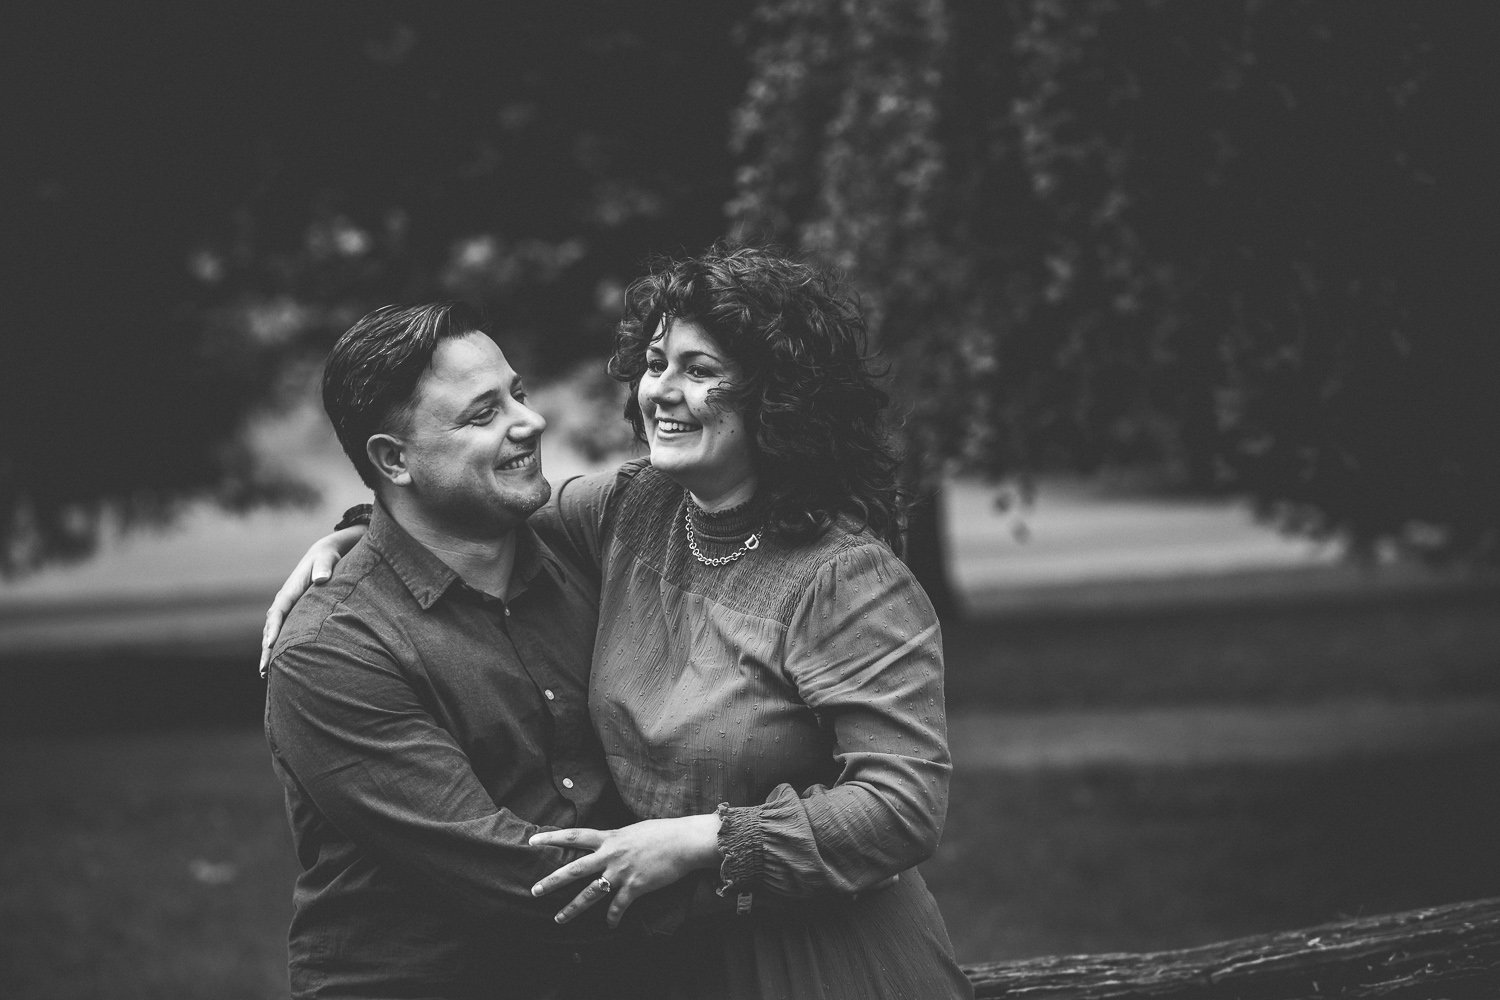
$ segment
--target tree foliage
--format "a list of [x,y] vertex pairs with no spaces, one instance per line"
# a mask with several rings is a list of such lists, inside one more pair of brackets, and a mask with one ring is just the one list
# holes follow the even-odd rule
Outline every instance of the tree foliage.
[[993,474],[1154,462],[1199,488],[1250,491],[1295,527],[1450,552],[1495,552],[1500,473],[1494,288],[1496,192],[1480,150],[1498,89],[1493,5],[1370,0],[791,0],[625,3],[596,1],[512,9],[384,2],[255,9],[205,3],[169,12],[27,4],[0,43],[12,107],[0,209],[9,326],[0,363],[0,573],[89,548],[104,517],[164,517],[186,496],[240,503],[292,493],[235,441],[246,417],[275,396],[289,360],[316,355],[363,310],[382,302],[455,295],[487,305],[522,371],[547,372],[602,351],[620,288],[652,251],[696,250],[724,231],[801,247],[848,271],[858,284],[906,410],[913,479],[931,484],[950,466]]
[[619,290],[652,251],[699,247],[719,235],[730,184],[726,113],[743,89],[743,70],[729,39],[735,5],[726,3],[572,4],[450,6],[384,2],[300,4],[274,9],[206,3],[155,12],[117,6],[27,5],[5,44],[6,89],[14,103],[0,207],[9,319],[0,366],[0,422],[10,430],[0,455],[0,573],[90,549],[103,521],[165,518],[186,498],[212,496],[232,505],[297,494],[237,442],[246,417],[275,397],[288,365],[321,352],[359,314],[383,302],[457,296],[486,306],[521,371],[546,373],[605,351]]
[[1496,19],[1488,8],[1391,0],[1358,4],[1247,0],[931,0],[778,0],[762,4],[754,28],[753,80],[736,122],[739,222],[846,265],[864,285],[884,343],[901,365],[920,454],[989,473],[1144,462],[1166,464],[1195,487],[1249,491],[1296,529],[1343,533],[1359,544],[1394,539],[1434,553],[1496,552],[1500,453],[1489,444],[1500,406],[1488,383],[1496,369],[1493,191],[1473,143],[1496,92],[1494,60],[1482,50]]

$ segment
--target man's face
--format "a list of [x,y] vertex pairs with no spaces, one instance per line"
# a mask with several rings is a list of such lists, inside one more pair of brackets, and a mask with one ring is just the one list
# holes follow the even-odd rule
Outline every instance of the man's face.
[[460,537],[487,538],[512,529],[546,502],[552,489],[541,473],[540,441],[546,419],[525,404],[526,395],[521,382],[496,343],[481,333],[441,341],[434,354],[431,366],[418,383],[406,431],[400,435],[411,480],[411,495],[428,520]]

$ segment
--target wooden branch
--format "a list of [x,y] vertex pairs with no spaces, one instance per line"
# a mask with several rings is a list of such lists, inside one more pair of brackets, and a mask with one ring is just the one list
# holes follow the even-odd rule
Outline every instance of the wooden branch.
[[1324,1000],[1328,998],[1379,998],[1385,1000],[1488,998],[1500,996],[1500,897],[1327,924],[1309,929],[1256,936],[1174,951],[1047,957],[972,965],[964,970],[975,986],[976,997],[1012,1000],[1122,1000],[1126,998],[1194,998],[1198,1000]]

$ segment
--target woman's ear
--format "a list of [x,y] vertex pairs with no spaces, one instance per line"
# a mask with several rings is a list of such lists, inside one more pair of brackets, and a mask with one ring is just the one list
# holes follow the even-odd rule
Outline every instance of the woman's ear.
[[407,466],[404,445],[399,439],[387,434],[375,434],[366,441],[366,453],[370,461],[379,474],[395,485],[404,486],[411,484],[411,473]]

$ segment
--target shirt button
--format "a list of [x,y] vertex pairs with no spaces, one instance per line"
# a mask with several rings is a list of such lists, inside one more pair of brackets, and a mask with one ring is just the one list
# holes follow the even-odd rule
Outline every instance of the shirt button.
[[511,610],[508,606],[504,608],[504,615],[507,617],[511,616]]
[[574,783],[572,779],[565,777],[561,782],[564,787],[570,789],[574,787]]
[[545,689],[543,693],[546,699],[550,701],[555,700],[555,693],[550,689]]

